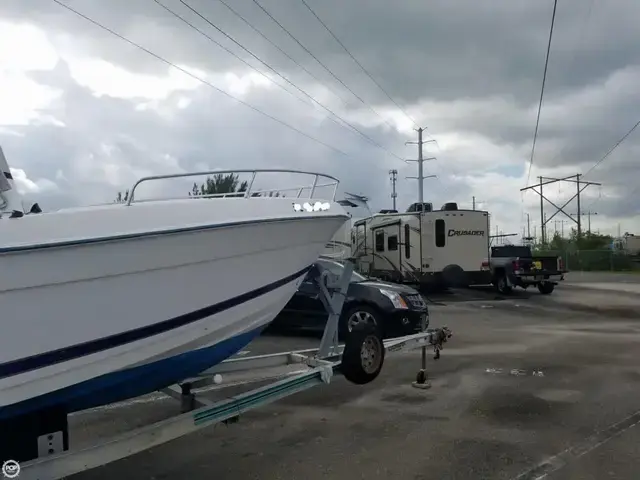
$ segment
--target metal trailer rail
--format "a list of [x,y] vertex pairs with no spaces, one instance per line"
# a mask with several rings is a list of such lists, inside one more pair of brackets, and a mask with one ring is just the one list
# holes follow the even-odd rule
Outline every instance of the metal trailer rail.
[[[122,459],[217,423],[236,421],[241,414],[318,385],[329,384],[334,375],[344,374],[343,355],[349,345],[339,345],[337,339],[337,326],[353,266],[347,262],[342,277],[336,281],[326,271],[318,280],[323,300],[330,315],[319,348],[229,359],[193,378],[162,390],[167,395],[181,401],[181,413],[175,416],[108,439],[87,448],[58,452],[29,461],[18,466],[18,475],[12,478],[46,480],[59,479]],[[418,348],[422,349],[421,368],[413,385],[420,388],[428,386],[426,371],[426,348],[434,348],[436,360],[444,344],[451,335],[450,329],[443,327],[381,342],[386,353],[398,352]],[[218,389],[266,380],[273,381],[264,386],[218,401],[198,396],[193,390],[213,385]],[[222,378],[248,373],[254,373],[254,378],[231,384],[221,383]],[[280,373],[271,377],[263,375],[271,369],[292,366],[300,366],[297,371]]]

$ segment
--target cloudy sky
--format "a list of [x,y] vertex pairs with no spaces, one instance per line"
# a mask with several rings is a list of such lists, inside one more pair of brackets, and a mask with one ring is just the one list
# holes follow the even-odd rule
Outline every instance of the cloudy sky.
[[[235,13],[218,0],[65,0],[68,5],[178,66],[179,70],[82,19],[51,0],[1,0],[0,9],[0,141],[22,192],[47,209],[109,201],[143,175],[220,168],[279,167],[318,170],[340,177],[342,190],[370,196],[371,209],[391,208],[389,169],[398,169],[399,210],[417,199],[417,181],[404,179],[417,173],[416,164],[401,160],[417,158],[417,147],[404,142],[416,140],[415,124],[429,128],[424,155],[438,159],[426,163],[426,174],[439,176],[425,181],[425,200],[438,205],[450,200],[470,208],[474,195],[479,206],[491,212],[493,227],[505,233],[521,233],[528,212],[539,233],[539,197],[534,193],[520,194],[526,184],[553,2],[549,0],[395,0],[305,0],[394,101],[366,75],[299,0],[225,0]],[[585,190],[582,208],[593,211],[592,228],[603,233],[640,232],[640,128],[595,169],[589,170],[640,118],[640,28],[640,1],[624,0],[563,0],[559,1],[542,113],[530,184],[539,176],[564,176],[586,172],[585,179],[603,183]],[[544,187],[551,200],[562,203],[576,191],[574,183]],[[557,215],[548,228],[569,231],[570,220]],[[182,22],[166,9],[174,11],[203,33]],[[266,11],[294,36],[298,43],[268,16]],[[575,201],[566,210],[575,214]]]

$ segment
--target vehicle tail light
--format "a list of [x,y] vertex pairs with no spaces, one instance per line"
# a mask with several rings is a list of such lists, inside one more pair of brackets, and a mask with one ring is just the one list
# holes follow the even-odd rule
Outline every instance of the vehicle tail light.
[[481,264],[481,271],[485,271],[490,269],[490,262],[487,260],[483,260]]
[[562,258],[563,257],[558,257],[557,264],[558,271],[564,271],[564,262]]
[[512,267],[514,271],[519,271],[520,269],[520,264],[519,259],[515,259],[517,260],[512,261]]

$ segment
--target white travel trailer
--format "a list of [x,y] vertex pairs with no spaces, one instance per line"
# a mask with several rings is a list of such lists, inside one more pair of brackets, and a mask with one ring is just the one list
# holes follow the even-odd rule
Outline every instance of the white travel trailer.
[[327,242],[321,256],[333,258],[337,260],[345,260],[351,257],[352,251],[352,245],[351,241],[353,224],[351,217],[343,224],[329,242]]
[[352,231],[352,255],[358,268],[362,273],[395,282],[444,287],[491,283],[489,267],[489,215],[487,211],[460,210],[456,203],[447,203],[439,210],[434,211],[431,203],[411,204],[406,213],[379,213],[354,223]]

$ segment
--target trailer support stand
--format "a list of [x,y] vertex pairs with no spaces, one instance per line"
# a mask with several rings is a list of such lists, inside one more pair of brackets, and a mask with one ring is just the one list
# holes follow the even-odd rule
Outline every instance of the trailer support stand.
[[[431,386],[431,382],[428,380],[428,376],[426,368],[427,347],[426,345],[421,348],[421,368],[418,373],[416,377],[416,381],[412,382],[412,386],[415,388],[424,389],[429,389]],[[423,318],[422,325],[422,329],[424,332],[427,328],[426,322],[426,318]]]
[[338,280],[334,278],[330,279],[328,272],[323,272],[318,281],[321,292],[321,300],[329,314],[329,318],[325,327],[318,352],[318,357],[323,358],[329,356],[330,353],[335,353],[338,346],[338,341],[339,323],[342,310],[352,275],[354,265],[350,262],[345,262],[343,272]]

